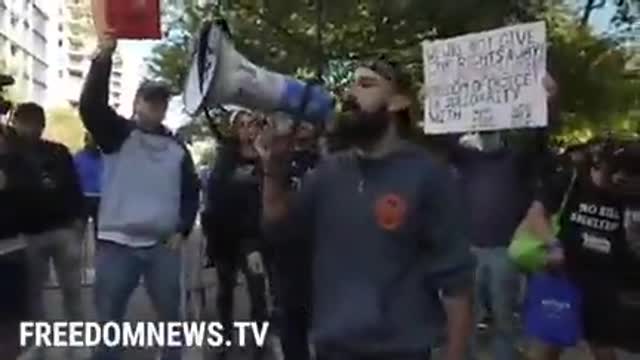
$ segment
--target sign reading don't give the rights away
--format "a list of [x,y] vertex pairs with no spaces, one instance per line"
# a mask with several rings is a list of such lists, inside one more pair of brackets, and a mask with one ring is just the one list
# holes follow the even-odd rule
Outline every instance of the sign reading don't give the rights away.
[[425,132],[432,134],[495,130],[547,126],[547,111],[546,94],[543,82],[546,72],[546,31],[544,21],[513,26],[442,40],[423,42],[423,49],[425,84]]

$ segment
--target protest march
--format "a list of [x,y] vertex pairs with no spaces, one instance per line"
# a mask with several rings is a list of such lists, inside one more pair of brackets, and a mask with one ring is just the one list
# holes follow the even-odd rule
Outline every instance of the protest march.
[[[15,97],[13,90],[28,87],[12,62],[0,79],[0,360],[123,360],[130,359],[193,360],[479,360],[640,359],[640,71],[633,65],[640,47],[627,46],[640,12],[640,3],[621,1],[611,22],[620,27],[616,41],[588,27],[594,8],[591,0],[582,11],[545,2],[512,1],[456,4],[439,1],[229,1],[195,2],[95,0],[57,1],[60,34],[81,30],[92,46],[83,55],[82,85],[69,107],[79,131],[63,138],[52,126],[71,127],[72,120],[59,121],[39,98]],[[147,70],[132,87],[130,113],[118,107],[125,49],[153,42],[153,50],[143,61]],[[26,1],[22,13],[43,12],[40,5]],[[19,4],[2,5],[17,17]]]

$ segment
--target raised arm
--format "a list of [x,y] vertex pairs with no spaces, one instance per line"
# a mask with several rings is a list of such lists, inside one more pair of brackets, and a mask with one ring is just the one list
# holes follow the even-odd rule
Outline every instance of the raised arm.
[[523,222],[523,228],[529,231],[547,244],[553,244],[556,240],[555,230],[552,223],[552,217],[559,211],[562,206],[562,202],[570,188],[573,180],[573,174],[570,172],[565,172],[557,174],[541,183],[537,190],[536,196]]
[[296,192],[291,185],[290,178],[290,160],[291,138],[287,136],[277,136],[267,131],[256,141],[256,148],[261,158],[263,178],[262,187],[262,220],[265,237],[272,242],[303,241],[309,241],[311,236],[310,231],[313,218],[313,200],[317,181],[314,175],[307,176],[303,181],[301,190]]
[[108,154],[118,151],[128,136],[133,127],[131,123],[116,113],[109,105],[109,82],[112,66],[112,56],[115,49],[115,40],[109,38],[101,39],[98,51],[92,62],[81,94],[79,108],[81,118],[86,128],[91,134],[103,152]]

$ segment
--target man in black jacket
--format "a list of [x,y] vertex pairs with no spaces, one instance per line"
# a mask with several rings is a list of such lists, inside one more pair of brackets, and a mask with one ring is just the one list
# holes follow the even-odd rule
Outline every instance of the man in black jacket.
[[32,316],[35,320],[44,320],[45,314],[42,289],[49,275],[49,261],[53,259],[58,281],[62,289],[64,310],[69,321],[83,321],[83,309],[81,295],[81,261],[82,221],[84,214],[83,196],[71,154],[64,145],[41,139],[45,126],[45,114],[42,107],[34,103],[24,103],[17,106],[12,121],[20,140],[20,151],[26,162],[36,173],[38,184],[37,196],[38,206],[31,209],[28,223],[24,232],[27,236],[29,269],[32,275],[29,294]]
[[35,177],[20,154],[10,140],[16,136],[10,129],[0,124],[0,294],[0,352],[4,358],[14,359],[19,351],[19,341],[18,332],[19,322],[28,320],[28,270],[23,239],[19,236],[27,228],[30,209],[37,204],[33,196],[36,186]]
[[[275,244],[271,244],[273,255],[271,263],[273,269],[270,275],[270,282],[276,294],[276,308],[279,313],[279,326],[282,349],[285,360],[310,360],[308,330],[310,325],[309,316],[310,264],[306,249],[298,247],[302,244],[279,246]],[[320,159],[320,154],[318,141],[319,129],[307,122],[300,122],[296,127],[290,139],[293,149],[290,160],[289,181],[293,189],[297,191],[301,189],[303,180],[316,166]],[[301,289],[299,284],[306,287]]]
[[234,134],[233,138],[222,146],[213,170],[209,176],[206,189],[206,205],[202,217],[204,233],[208,241],[208,250],[209,256],[215,264],[220,284],[217,297],[217,307],[225,330],[230,328],[233,312],[233,293],[239,268],[246,276],[251,304],[252,321],[267,321],[266,291],[264,270],[260,246],[260,204],[261,200],[257,162],[257,154],[253,146],[253,142],[259,130],[259,120],[247,111],[241,110],[234,113],[231,118]]

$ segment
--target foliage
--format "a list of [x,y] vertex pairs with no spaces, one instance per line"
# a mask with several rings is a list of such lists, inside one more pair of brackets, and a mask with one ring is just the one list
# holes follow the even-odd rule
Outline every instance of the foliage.
[[[259,2],[252,0],[235,0],[225,10],[215,5],[190,6],[168,20],[165,40],[154,49],[148,63],[148,69],[152,77],[168,81],[178,92],[182,88],[190,61],[191,41],[197,35],[203,21],[224,17],[230,25],[235,45],[238,51],[257,64],[285,73],[297,74],[306,79],[319,79],[335,92],[342,88],[349,79],[352,60],[374,57],[384,54],[405,65],[418,81],[422,76],[420,43],[425,39],[441,36],[448,36],[495,27],[516,19],[527,20],[532,18],[528,11],[536,0],[460,0],[456,2],[430,2],[418,0],[340,0],[302,1],[266,0]],[[196,134],[203,134],[202,120],[193,124]]]
[[630,25],[638,21],[640,14],[640,0],[582,0],[583,4],[580,19],[581,26],[586,26],[596,10],[599,10],[609,6],[615,7],[615,13],[612,19],[612,23],[614,26],[622,28]]
[[161,79],[169,83],[176,92],[180,92],[184,83],[188,68],[191,62],[191,45],[192,41],[197,35],[203,22],[207,19],[218,13],[218,7],[213,5],[207,5],[203,6],[192,6],[185,8],[183,12],[176,14],[168,19],[164,41],[154,48],[151,56],[148,60],[148,70],[151,77],[157,79]]
[[47,123],[44,136],[46,138],[63,144],[70,148],[70,150],[75,152],[83,146],[84,135],[85,131],[77,111],[70,107],[60,107],[49,110],[47,114]]
[[209,168],[213,165],[216,155],[216,143],[210,139],[205,140],[194,142],[190,149],[195,163],[197,167],[204,167]]
[[[550,71],[561,86],[560,110],[565,121],[561,130],[567,132],[594,125],[594,129],[609,126],[614,119],[625,119],[630,110],[637,106],[638,83],[628,79],[623,67],[629,58],[614,39],[596,37],[588,27],[581,26],[578,17],[560,6],[558,1],[482,0],[434,1],[406,0],[310,0],[294,2],[281,0],[235,0],[225,9],[211,5],[186,8],[181,17],[171,19],[166,40],[154,49],[149,62],[149,70],[153,76],[169,81],[177,90],[181,89],[190,61],[190,42],[205,19],[215,19],[223,15],[229,22],[235,47],[250,60],[265,67],[307,79],[319,79],[337,96],[349,81],[354,60],[384,55],[402,64],[414,78],[417,89],[422,81],[422,58],[420,43],[426,39],[447,37],[496,27],[509,23],[544,19],[548,24]],[[195,135],[204,135],[206,127],[201,120],[192,125]]]
[[[16,88],[15,84],[13,85],[6,86],[0,89],[0,96],[5,100],[7,100],[14,104],[20,101],[24,98],[24,95],[20,94],[19,89]],[[13,76],[8,67],[5,60],[0,60],[0,74]]]
[[630,54],[624,51],[613,39],[596,37],[588,28],[579,26],[573,17],[563,12],[555,11],[549,13],[546,19],[552,30],[549,35],[551,45],[549,49],[550,71],[560,85],[560,108],[562,112],[562,131],[570,133],[580,129],[587,129],[591,132],[596,133],[617,127],[616,123],[629,118],[629,112],[638,107],[638,94],[640,94],[640,83],[636,80],[630,79],[624,67],[630,58]]

